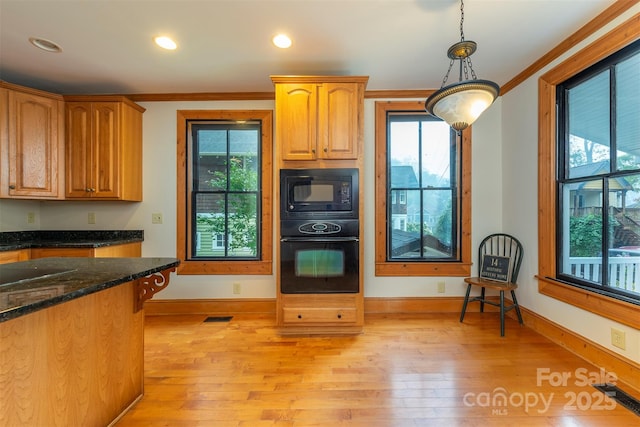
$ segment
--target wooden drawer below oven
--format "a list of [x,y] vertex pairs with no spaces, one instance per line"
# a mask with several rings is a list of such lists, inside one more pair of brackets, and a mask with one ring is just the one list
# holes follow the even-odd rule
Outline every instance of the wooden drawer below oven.
[[301,307],[283,307],[283,322],[287,324],[318,323],[354,323],[358,321],[357,312],[356,308],[335,308],[325,307],[321,308]]

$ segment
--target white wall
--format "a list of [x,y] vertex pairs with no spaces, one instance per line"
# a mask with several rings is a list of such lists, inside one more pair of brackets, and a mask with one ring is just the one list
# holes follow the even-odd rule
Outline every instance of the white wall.
[[[516,235],[523,242],[525,254],[519,278],[520,286],[518,290],[519,303],[527,308],[556,323],[633,360],[640,361],[640,331],[626,326],[538,293],[538,284],[534,276],[537,272],[538,258],[537,195],[538,100],[538,78],[543,74],[557,65],[633,15],[640,12],[640,5],[636,5],[621,17],[584,42],[577,45],[570,51],[502,97],[502,115],[501,122],[503,145],[502,151],[503,187],[503,230]],[[626,352],[611,345],[610,331],[612,327],[626,332]]]
[[[40,229],[40,207],[41,203],[37,201],[0,199],[0,232],[38,230]],[[27,213],[35,213],[35,222],[30,224],[27,219]]]

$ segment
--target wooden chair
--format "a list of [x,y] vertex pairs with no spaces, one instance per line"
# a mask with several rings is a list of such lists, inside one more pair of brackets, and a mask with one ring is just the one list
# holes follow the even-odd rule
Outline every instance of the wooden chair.
[[[523,248],[520,242],[513,236],[502,233],[498,233],[487,236],[480,244],[478,251],[478,277],[471,277],[463,279],[468,284],[459,322],[463,322],[468,302],[480,301],[480,312],[484,312],[484,303],[489,304],[500,308],[500,318],[501,336],[505,335],[504,316],[507,311],[515,309],[518,317],[519,323],[523,324],[522,317],[515,292],[518,286],[517,279],[523,255]],[[508,269],[503,269],[492,279],[486,278],[492,274],[486,264],[491,259],[484,256],[505,257],[500,260],[505,268],[508,261]],[[485,288],[499,291],[499,303],[485,298]],[[481,286],[481,292],[479,296],[470,298],[470,292],[473,286]],[[513,303],[505,307],[504,291],[510,291]],[[483,260],[486,265],[483,270]]]

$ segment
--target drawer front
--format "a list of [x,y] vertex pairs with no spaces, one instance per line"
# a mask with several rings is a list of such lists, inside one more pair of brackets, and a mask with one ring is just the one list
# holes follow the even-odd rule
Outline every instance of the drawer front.
[[33,248],[31,251],[31,258],[35,259],[53,257],[94,257],[94,248]]
[[30,249],[21,249],[23,250],[6,251],[0,252],[0,264],[10,263],[29,260],[30,256]]
[[297,307],[283,307],[283,319],[284,323],[294,324],[311,323],[355,323],[357,320],[357,312],[356,308],[319,308]]

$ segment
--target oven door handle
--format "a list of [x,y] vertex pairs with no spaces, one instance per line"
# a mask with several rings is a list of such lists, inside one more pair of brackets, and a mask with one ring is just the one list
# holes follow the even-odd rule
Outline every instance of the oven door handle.
[[286,238],[281,238],[280,242],[358,242],[360,238],[356,237],[297,237],[284,237]]

